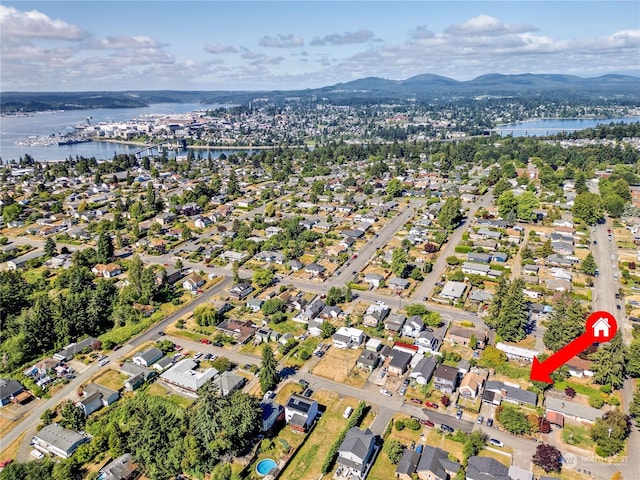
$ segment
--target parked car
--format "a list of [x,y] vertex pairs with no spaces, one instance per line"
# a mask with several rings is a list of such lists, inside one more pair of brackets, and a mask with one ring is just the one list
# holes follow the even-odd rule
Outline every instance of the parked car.
[[432,402],[426,401],[425,404],[425,406],[430,407],[428,408],[438,409],[438,405]]
[[484,420],[484,415],[483,417],[482,415],[477,418],[477,422],[478,424],[482,424]]
[[487,418],[487,426],[492,427],[493,425],[493,418],[489,418],[488,420]]
[[417,404],[421,404],[422,403],[420,399],[416,398],[412,398],[411,397],[410,402]]
[[4,468],[5,467],[14,461],[13,459],[7,459],[0,462],[0,468]]
[[404,396],[406,392],[406,388],[407,387],[403,386],[398,390],[398,394],[402,396]]
[[393,395],[386,389],[381,389],[380,392],[380,394],[390,397]]
[[450,433],[454,433],[455,431],[455,429],[450,426],[449,426],[445,424],[441,424],[442,431],[443,430],[444,430]]
[[213,355],[211,353],[207,353],[203,356],[203,360],[207,360],[211,359]]
[[179,345],[175,345],[175,349],[176,351],[180,351],[184,348],[183,347]]
[[44,458],[45,455],[41,452],[38,450],[35,449],[31,451],[31,455],[36,458],[40,459]]
[[458,409],[456,413],[456,418],[459,419],[461,418],[463,413],[461,409]]
[[491,438],[489,441],[489,443],[495,446],[502,447],[504,446],[503,442],[494,438]]
[[403,386],[408,387],[410,382],[410,380],[409,379],[405,379],[403,382]]
[[163,331],[161,331],[157,333],[159,334],[157,335],[161,336],[165,336],[167,334]]
[[210,344],[217,347],[221,347],[224,345],[221,342],[217,341],[213,342]]
[[205,344],[209,344],[212,342],[208,339],[204,338],[200,340],[201,343]]
[[420,423],[425,426],[431,427],[435,427],[435,425],[432,421],[424,419],[425,420],[421,420]]
[[268,400],[274,398],[275,398],[275,393],[271,390],[270,390],[266,392],[263,397],[263,400]]
[[617,310],[621,310],[621,305],[619,304],[617,304],[616,307]]
[[303,392],[303,396],[306,397],[311,397],[314,392],[312,389],[308,388]]
[[203,354],[201,352],[197,352],[194,356],[193,358],[195,359],[199,359]]

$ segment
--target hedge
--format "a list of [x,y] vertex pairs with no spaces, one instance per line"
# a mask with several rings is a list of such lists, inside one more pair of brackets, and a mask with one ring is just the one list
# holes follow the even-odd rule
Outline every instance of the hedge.
[[331,447],[323,464],[320,472],[325,475],[331,471],[337,457],[338,451],[346,435],[347,431],[361,422],[365,415],[366,411],[366,403],[361,400],[347,422],[345,427],[335,440]]

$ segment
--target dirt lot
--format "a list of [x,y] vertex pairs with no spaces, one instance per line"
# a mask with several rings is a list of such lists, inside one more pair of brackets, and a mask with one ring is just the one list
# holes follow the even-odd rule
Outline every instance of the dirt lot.
[[360,350],[343,350],[331,348],[314,368],[312,373],[337,382],[343,383],[355,365],[355,363],[361,352]]

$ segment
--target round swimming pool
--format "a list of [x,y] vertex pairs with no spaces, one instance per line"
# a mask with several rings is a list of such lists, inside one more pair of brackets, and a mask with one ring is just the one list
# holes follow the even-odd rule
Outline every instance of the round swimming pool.
[[271,459],[262,459],[256,466],[256,471],[259,475],[263,476],[267,474],[277,465],[275,461]]

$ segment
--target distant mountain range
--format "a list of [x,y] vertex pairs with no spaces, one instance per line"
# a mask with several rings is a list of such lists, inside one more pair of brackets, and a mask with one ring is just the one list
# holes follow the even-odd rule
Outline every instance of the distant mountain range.
[[246,104],[257,96],[278,102],[293,97],[304,99],[318,99],[339,104],[351,104],[409,100],[428,101],[485,96],[510,96],[521,97],[539,95],[549,99],[560,98],[593,99],[599,97],[623,96],[628,99],[640,99],[640,77],[625,75],[607,75],[591,78],[559,74],[521,74],[517,75],[487,74],[468,81],[461,81],[433,74],[422,74],[403,80],[391,80],[375,77],[370,77],[314,89],[279,91],[171,91],[73,92],[4,92],[0,98],[0,112],[84,109],[97,108],[123,108],[140,107],[155,103],[175,102],[180,103],[229,103]]

